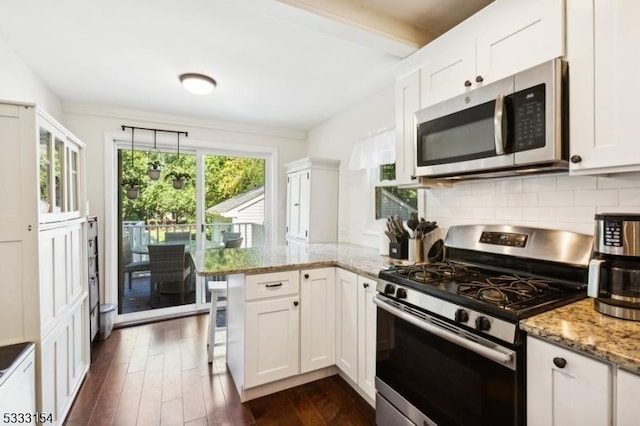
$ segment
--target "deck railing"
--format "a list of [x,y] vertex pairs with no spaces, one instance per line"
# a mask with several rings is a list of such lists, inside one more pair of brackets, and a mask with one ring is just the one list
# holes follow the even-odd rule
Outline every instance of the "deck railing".
[[[191,232],[191,240],[195,240],[196,224],[147,224],[142,221],[125,221],[123,224],[123,239],[128,239],[131,247],[136,247],[156,243],[160,243],[165,241],[165,234],[168,232]],[[222,242],[222,232],[239,232],[243,238],[242,247],[253,247],[262,246],[264,242],[264,225],[255,223],[211,223],[204,225],[205,237],[211,246]],[[143,255],[134,255],[134,260],[139,260]]]

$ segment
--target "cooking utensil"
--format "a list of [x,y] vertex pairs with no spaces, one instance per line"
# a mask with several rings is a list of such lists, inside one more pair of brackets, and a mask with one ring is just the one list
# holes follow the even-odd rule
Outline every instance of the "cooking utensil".
[[407,225],[411,230],[414,237],[415,238],[417,238],[416,233],[416,229],[419,225],[419,221],[417,213],[413,212],[410,215],[409,219],[407,221]]

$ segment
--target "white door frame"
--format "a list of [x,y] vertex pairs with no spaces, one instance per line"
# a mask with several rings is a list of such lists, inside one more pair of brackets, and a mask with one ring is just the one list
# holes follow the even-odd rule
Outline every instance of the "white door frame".
[[[131,148],[131,133],[127,131],[106,132],[104,142],[104,189],[105,197],[104,228],[104,268],[102,284],[106,303],[118,304],[118,251],[117,230],[119,213],[117,210],[119,189],[117,185],[117,150]],[[217,155],[241,157],[260,158],[265,159],[265,245],[276,244],[279,231],[277,216],[278,184],[278,148],[187,139],[180,140],[181,151],[196,155],[196,168],[202,181],[204,165],[201,159],[203,155]],[[195,311],[191,305],[147,311],[126,314],[126,318],[116,312],[115,323],[144,321],[182,315]],[[204,208],[200,208],[204,202],[203,181],[196,184],[196,224],[202,223]],[[153,149],[152,133],[142,131],[135,135],[135,147]],[[166,151],[172,151],[176,145],[158,138],[157,147]],[[205,307],[205,305],[196,303],[196,309]]]

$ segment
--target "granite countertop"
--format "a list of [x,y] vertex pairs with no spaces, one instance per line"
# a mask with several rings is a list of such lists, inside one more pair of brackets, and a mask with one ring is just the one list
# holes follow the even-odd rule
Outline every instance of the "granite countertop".
[[394,263],[399,262],[386,256],[381,256],[377,249],[346,243],[317,243],[306,245],[291,245],[255,248],[221,249],[211,249],[203,251],[196,251],[192,256],[197,273],[202,276],[223,275],[238,273],[250,274],[275,272],[289,270],[337,266],[371,278],[377,278],[378,272]]
[[640,322],[619,319],[604,315],[596,311],[593,304],[593,299],[589,298],[531,317],[520,322],[520,328],[524,330],[531,335],[540,337],[614,363],[637,374],[640,374]]

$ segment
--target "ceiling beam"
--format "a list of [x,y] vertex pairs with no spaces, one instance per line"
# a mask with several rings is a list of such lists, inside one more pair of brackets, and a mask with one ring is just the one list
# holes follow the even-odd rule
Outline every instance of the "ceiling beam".
[[425,30],[365,6],[355,0],[277,0],[278,2],[292,7],[281,9],[278,14],[288,20],[314,29],[373,48],[380,50],[397,57],[403,58],[414,52],[434,39],[435,35]]

